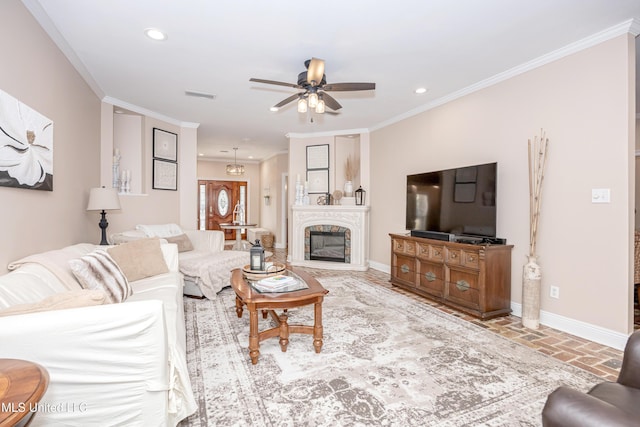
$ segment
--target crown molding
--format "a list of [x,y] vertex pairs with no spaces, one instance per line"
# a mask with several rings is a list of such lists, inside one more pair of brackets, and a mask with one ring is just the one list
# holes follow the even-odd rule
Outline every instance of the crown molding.
[[288,133],[284,136],[289,139],[294,138],[303,139],[308,138],[323,137],[330,136],[328,137],[337,136],[342,136],[354,134],[366,134],[370,132],[370,130],[366,128],[361,128],[357,129],[339,130],[322,132],[310,133]]
[[200,124],[193,122],[183,122],[167,116],[158,113],[118,99],[109,96],[105,96],[102,100],[102,102],[108,103],[131,111],[142,115],[166,122],[180,127],[191,128],[198,128]]
[[369,130],[372,131],[378,130],[450,102],[470,94],[486,88],[565,57],[594,46],[624,34],[630,34],[637,36],[640,32],[640,20],[636,19],[630,19],[621,23],[582,39],[530,61],[510,69],[443,97],[372,126]]

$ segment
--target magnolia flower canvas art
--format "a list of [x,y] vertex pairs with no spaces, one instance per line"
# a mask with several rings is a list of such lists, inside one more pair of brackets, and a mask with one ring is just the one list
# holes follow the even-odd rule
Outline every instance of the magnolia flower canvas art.
[[41,114],[11,96],[0,90],[0,186],[14,187],[52,191],[53,187],[53,122]]

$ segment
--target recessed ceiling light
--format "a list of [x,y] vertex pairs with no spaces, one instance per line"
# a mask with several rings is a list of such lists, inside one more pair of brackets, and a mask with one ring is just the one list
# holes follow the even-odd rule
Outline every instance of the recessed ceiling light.
[[419,89],[418,87],[415,91],[416,94],[423,94],[427,92],[427,88],[421,87]]
[[251,155],[247,157],[250,159],[251,159],[255,158]]
[[204,156],[204,153],[200,153],[197,155],[201,156]]
[[270,107],[270,111],[275,112],[279,111],[279,108],[274,106],[275,107]]
[[167,35],[165,33],[158,29],[154,28],[149,28],[145,29],[145,34],[150,38],[154,40],[161,41],[162,41],[167,39]]

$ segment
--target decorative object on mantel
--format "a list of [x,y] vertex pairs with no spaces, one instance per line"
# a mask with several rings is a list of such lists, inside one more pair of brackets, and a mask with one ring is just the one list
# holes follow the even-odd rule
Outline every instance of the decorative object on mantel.
[[332,194],[332,195],[334,202],[335,205],[340,205],[340,200],[341,200],[343,196],[343,192],[340,190],[335,190]]
[[544,169],[547,156],[548,140],[545,133],[542,129],[540,137],[535,136],[533,143],[529,138],[528,143],[530,222],[530,240],[528,260],[523,269],[522,323],[525,328],[539,329],[540,311],[541,271],[538,261],[538,256],[536,252],[536,246],[538,231],[538,224],[541,208],[541,193],[544,174]]
[[88,211],[98,210],[101,211],[101,219],[99,223],[99,226],[101,230],[101,240],[100,245],[109,245],[106,236],[106,230],[108,226],[108,223],[106,219],[106,210],[117,210],[121,209],[118,195],[116,189],[112,188],[105,188],[104,186],[100,188],[92,188],[90,191],[89,200],[87,208]]
[[359,186],[358,190],[355,191],[355,201],[357,206],[364,206],[365,204],[366,191],[361,188],[363,187]]
[[358,171],[358,167],[357,163],[352,159],[350,155],[348,155],[345,164],[345,175],[344,194],[347,198],[353,196],[353,181]]
[[6,93],[0,90],[0,186],[40,190],[53,191],[53,122],[49,119]]
[[309,185],[308,181],[304,181],[304,185],[301,181],[299,173],[297,176],[295,187],[295,205],[309,205],[310,200],[309,197]]
[[232,176],[240,176],[244,174],[245,170],[245,169],[244,165],[238,164],[237,161],[237,152],[238,148],[234,146],[233,151],[234,149],[234,163],[232,164],[227,164],[226,169],[226,174]]

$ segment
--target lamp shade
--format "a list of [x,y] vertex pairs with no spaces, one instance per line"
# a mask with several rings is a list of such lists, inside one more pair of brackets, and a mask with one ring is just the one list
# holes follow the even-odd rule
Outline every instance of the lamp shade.
[[89,200],[87,210],[116,210],[121,208],[118,194],[114,188],[108,188],[103,187],[99,188],[92,188],[90,191]]

